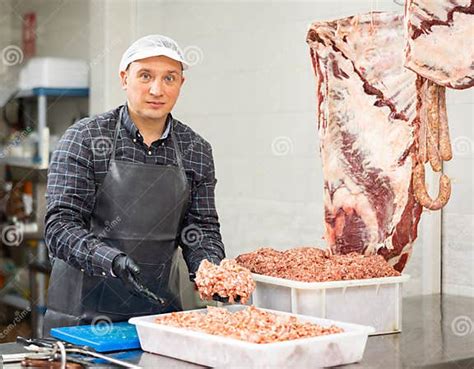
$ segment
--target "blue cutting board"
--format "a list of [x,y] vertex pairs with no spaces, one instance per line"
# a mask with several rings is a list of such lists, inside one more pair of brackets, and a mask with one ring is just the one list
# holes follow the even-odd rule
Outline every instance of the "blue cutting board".
[[140,344],[137,332],[135,326],[125,322],[120,322],[104,325],[86,325],[69,327],[55,328],[51,329],[50,334],[53,337],[72,344],[91,347],[98,352],[107,352],[125,350],[130,350],[140,348]]

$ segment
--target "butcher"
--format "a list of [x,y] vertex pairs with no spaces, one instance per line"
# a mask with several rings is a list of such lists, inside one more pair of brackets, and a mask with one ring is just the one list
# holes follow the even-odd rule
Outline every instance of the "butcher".
[[188,66],[181,50],[175,41],[162,35],[149,35],[134,42],[125,52],[120,61],[119,74],[122,89],[126,92],[126,103],[102,114],[80,120],[67,129],[52,156],[48,174],[45,237],[52,266],[44,328],[45,336],[54,327],[93,324],[98,318],[113,321],[125,321],[133,316],[169,312],[182,310],[179,287],[178,250],[180,245],[192,281],[200,264],[205,259],[218,265],[225,255],[215,203],[216,179],[211,145],[188,126],[175,118],[171,112],[178,98],[185,79],[183,72]]

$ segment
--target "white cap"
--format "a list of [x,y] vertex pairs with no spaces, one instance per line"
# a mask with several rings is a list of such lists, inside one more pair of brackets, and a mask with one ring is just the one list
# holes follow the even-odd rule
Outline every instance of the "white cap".
[[137,60],[155,56],[166,56],[179,62],[182,64],[183,69],[187,69],[189,66],[184,58],[183,53],[176,42],[170,38],[160,35],[148,35],[137,40],[126,50],[122,56],[120,64],[119,72],[124,71],[128,68],[129,64]]

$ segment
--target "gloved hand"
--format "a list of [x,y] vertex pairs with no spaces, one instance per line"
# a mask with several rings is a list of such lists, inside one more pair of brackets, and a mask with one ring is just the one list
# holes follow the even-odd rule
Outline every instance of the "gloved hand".
[[[216,293],[212,296],[212,300],[224,303],[228,303],[229,302],[229,298],[227,297],[223,297]],[[241,296],[238,296],[238,294],[234,300],[235,303],[239,303],[241,300]]]
[[140,277],[140,268],[131,258],[126,255],[119,255],[114,258],[112,265],[112,270],[115,276],[120,278],[127,290],[134,295],[140,297],[144,297],[153,303],[162,305],[164,304],[164,300],[148,289],[143,283]]

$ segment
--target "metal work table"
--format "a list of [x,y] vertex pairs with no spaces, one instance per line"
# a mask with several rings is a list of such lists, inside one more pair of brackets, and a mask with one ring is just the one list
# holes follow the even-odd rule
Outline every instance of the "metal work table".
[[[359,363],[340,367],[349,369],[356,368],[372,368],[395,369],[403,368],[446,369],[454,368],[459,369],[474,369],[474,298],[470,298],[445,295],[430,295],[405,298],[403,302],[403,333],[397,334],[369,337],[363,361]],[[144,368],[204,368],[197,365],[161,356],[136,351],[130,353],[126,361],[138,364]],[[18,369],[19,365],[10,364],[3,367],[7,369]],[[5,352],[9,344],[0,345],[0,353]]]

